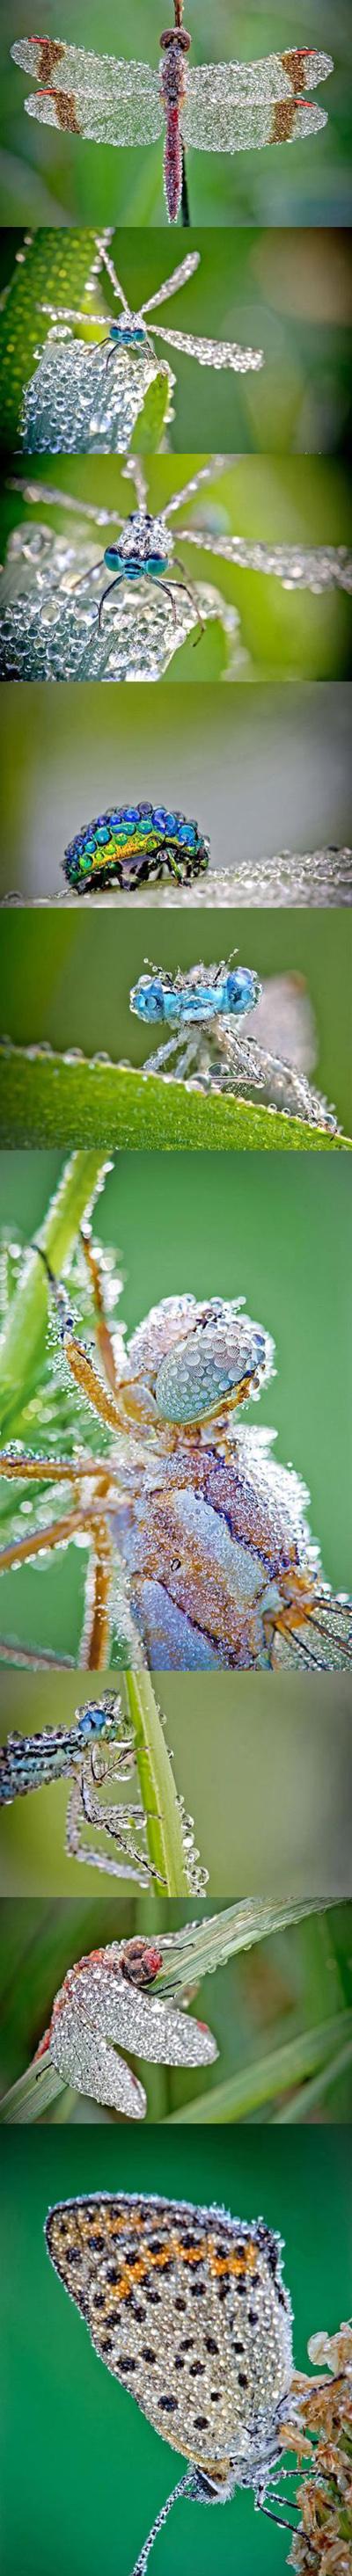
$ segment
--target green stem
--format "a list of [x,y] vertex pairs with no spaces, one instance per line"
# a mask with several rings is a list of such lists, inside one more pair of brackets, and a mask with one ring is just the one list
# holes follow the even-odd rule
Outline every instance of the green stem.
[[147,1842],[149,1857],[169,1897],[181,1897],[189,1893],[184,1851],[182,1820],[170,1758],[166,1744],[162,1721],[157,1705],[151,1681],[146,1675],[125,1674],[125,1684],[128,1710],[133,1722],[135,1741],[135,1756],[142,1801],[146,1820]]
[[33,2121],[39,2119],[64,2089],[61,2078],[51,2062],[49,2051],[44,2058],[33,2063],[4,2096],[0,2106],[0,2124],[29,2124]]
[[[0,1340],[0,1441],[6,1441],[18,1424],[23,1405],[32,1391],[41,1365],[48,1304],[48,1285],[43,1264],[34,1250],[29,1249],[21,1283],[15,1293]],[[106,1168],[100,1151],[74,1152],[64,1167],[59,1184],[37,1237],[56,1276],[60,1277],[76,1240],[83,1217],[87,1215]]]
[[327,1904],[334,1904],[337,1900],[321,1897],[312,1899],[308,1897],[298,1901],[288,1899],[272,1905],[261,1899],[245,1899],[221,1910],[217,1915],[205,1915],[201,1922],[186,1923],[178,1932],[165,1936],[161,1933],[162,1966],[156,1981],[159,1991],[176,1990],[196,1981],[225,1963],[229,1956],[251,1947],[262,1939],[301,1921],[312,1914],[325,1912]]
[[[304,2079],[313,2070],[326,2066],[339,2039],[344,2035],[349,2055],[352,2051],[352,2013],[346,2013],[325,2022],[320,2027],[301,2033],[278,2049],[270,2051],[265,2057],[248,2065],[219,2086],[212,2085],[207,2093],[200,2095],[169,2116],[167,2124],[211,2124],[218,2121],[224,2123],[248,2118],[265,2104]],[[300,2098],[300,2117],[304,2119],[306,2096],[304,2091]]]

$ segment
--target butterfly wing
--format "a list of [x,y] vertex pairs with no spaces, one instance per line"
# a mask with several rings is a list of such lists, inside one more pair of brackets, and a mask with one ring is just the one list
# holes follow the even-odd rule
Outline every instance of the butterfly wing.
[[314,1015],[304,982],[297,974],[272,976],[267,979],[260,999],[251,1012],[247,1031],[263,1049],[270,1052],[301,1073],[309,1074],[315,1066],[317,1051],[317,1042]]
[[45,2232],[51,2260],[87,2321],[95,2349],[122,2385],[129,2386],[145,2416],[173,2447],[221,2483],[236,2458],[239,2477],[252,2458],[252,2423],[257,2427],[257,2445],[275,2420],[278,2402],[289,2387],[292,2367],[290,2307],[281,2283],[280,2247],[260,2222],[250,2229],[214,2210],[206,2211],[152,2197],[106,2196],[72,2202],[50,2211]]
[[118,145],[147,144],[159,136],[164,122],[158,75],[146,64],[119,60],[103,55],[97,56],[78,47],[29,38],[16,44],[12,49],[13,60],[39,80],[40,88],[25,101],[26,112],[38,120],[97,141]]

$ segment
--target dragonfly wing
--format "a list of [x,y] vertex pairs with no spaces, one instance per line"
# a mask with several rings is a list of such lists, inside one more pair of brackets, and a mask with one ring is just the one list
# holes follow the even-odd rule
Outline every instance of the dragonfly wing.
[[153,329],[167,344],[196,358],[202,367],[214,367],[218,371],[226,369],[243,373],[250,370],[257,371],[261,368],[264,362],[263,352],[244,348],[237,344],[211,340],[181,333],[153,324]]
[[50,2056],[63,2081],[82,2094],[119,2111],[129,2118],[144,2118],[146,2107],[145,2092],[123,2059],[103,2036],[97,2019],[96,2024],[85,2018],[77,1997],[67,1994],[54,2013],[50,2033]]
[[334,68],[332,56],[309,49],[269,55],[255,62],[208,63],[187,72],[187,93],[205,105],[220,104],[222,100],[230,105],[258,103],[265,106],[299,99],[303,92],[316,87],[317,83],[329,76]]
[[121,61],[103,55],[98,56],[76,47],[51,43],[48,38],[41,43],[29,39],[15,45],[12,50],[14,60],[39,79],[39,90],[24,101],[27,113],[39,120],[90,139],[117,145],[148,143],[158,137],[163,128],[164,114],[160,94],[158,74],[147,64]]
[[274,144],[301,139],[320,130],[327,122],[326,112],[302,99],[286,98],[270,103],[270,97],[247,99],[230,93],[228,84],[229,66],[218,66],[213,69],[209,86],[203,88],[207,68],[187,74],[187,99],[181,114],[181,126],[184,143],[201,149],[233,153],[241,150],[258,149]]
[[267,979],[260,999],[251,1013],[248,1025],[249,1033],[262,1048],[271,1052],[303,1074],[307,1074],[314,1068],[317,1054],[317,1042],[314,1015],[304,982],[298,974],[273,976]]
[[297,1620],[297,1628],[275,1631],[271,1655],[271,1665],[273,1669],[290,1669],[328,1671],[352,1669],[352,1601],[335,1595],[322,1586],[321,1593],[316,1592],[311,1611],[304,1621]]

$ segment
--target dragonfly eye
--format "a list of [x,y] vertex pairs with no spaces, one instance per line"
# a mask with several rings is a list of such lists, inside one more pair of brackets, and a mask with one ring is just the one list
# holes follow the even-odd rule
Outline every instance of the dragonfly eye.
[[227,975],[226,982],[226,1005],[231,1013],[240,1015],[245,1013],[253,1007],[259,998],[261,990],[259,980],[255,973],[248,969],[239,968],[234,972]]
[[218,1311],[204,1324],[200,1324],[182,1343],[174,1345],[161,1363],[156,1382],[156,1395],[159,1412],[165,1420],[180,1425],[190,1425],[216,1412],[229,1400],[243,1402],[269,1367],[272,1349],[269,1338],[231,1303],[218,1301]]
[[152,554],[145,559],[145,569],[151,578],[155,578],[167,571],[168,565],[168,559],[160,555]]
[[155,978],[141,978],[138,984],[132,989],[130,997],[131,1009],[142,1018],[148,1021],[156,1021],[164,1018],[164,992],[162,983]]
[[190,35],[185,29],[173,29],[164,31],[161,35],[159,40],[161,49],[166,50],[172,46],[185,53],[189,52],[192,40]]
[[107,569],[114,571],[118,571],[123,569],[123,559],[117,546],[109,546],[104,553],[104,562]]

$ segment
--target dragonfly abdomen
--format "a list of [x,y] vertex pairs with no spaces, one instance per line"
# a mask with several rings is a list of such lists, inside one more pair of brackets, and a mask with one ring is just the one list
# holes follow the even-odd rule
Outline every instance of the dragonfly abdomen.
[[191,39],[184,30],[177,35],[168,31],[160,38],[162,53],[161,76],[161,93],[166,119],[166,132],[164,158],[164,178],[166,199],[170,220],[174,222],[177,218],[181,202],[183,169],[183,152],[180,125],[180,112],[186,100],[186,83],[183,56],[189,50]]

